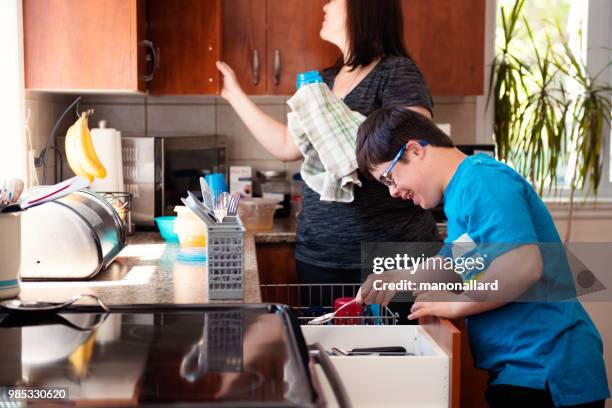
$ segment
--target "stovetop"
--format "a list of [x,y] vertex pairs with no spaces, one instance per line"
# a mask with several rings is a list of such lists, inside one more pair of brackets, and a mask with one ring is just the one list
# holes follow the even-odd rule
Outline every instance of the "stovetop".
[[[0,384],[7,400],[6,392],[12,388],[40,389],[62,387],[68,391],[68,399],[53,402],[70,404],[83,402],[89,405],[143,405],[170,404],[203,406],[216,405],[243,406],[311,406],[315,398],[303,353],[285,311],[275,307],[244,307],[236,305],[219,308],[196,307],[140,310],[136,307],[106,315],[73,312],[41,319],[19,316],[0,314],[0,338],[4,340],[0,353]],[[81,330],[71,326],[87,327],[102,317],[103,321],[95,330]]]

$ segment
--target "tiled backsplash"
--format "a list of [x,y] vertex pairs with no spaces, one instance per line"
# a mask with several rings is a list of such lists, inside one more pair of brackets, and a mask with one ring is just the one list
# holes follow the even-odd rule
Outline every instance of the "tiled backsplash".
[[[97,127],[99,120],[106,119],[111,127],[118,129],[125,135],[210,135],[217,134],[227,136],[228,144],[227,156],[229,165],[250,165],[256,170],[264,169],[285,170],[290,174],[299,171],[300,163],[284,163],[276,159],[263,148],[251,135],[229,104],[219,97],[211,96],[165,97],[146,97],[142,95],[85,95],[80,106],[81,111],[93,107],[95,111],[89,127]],[[458,144],[475,143],[476,121],[476,97],[441,97],[435,99],[434,120],[439,123],[450,123],[453,140]],[[54,123],[65,107],[77,96],[27,93],[27,105],[31,110],[30,128],[32,132],[34,149],[39,154]],[[286,104],[287,97],[269,96],[255,96],[254,101],[266,112],[284,123],[289,108]],[[57,133],[64,134],[67,128],[75,119],[74,114],[69,114]]]

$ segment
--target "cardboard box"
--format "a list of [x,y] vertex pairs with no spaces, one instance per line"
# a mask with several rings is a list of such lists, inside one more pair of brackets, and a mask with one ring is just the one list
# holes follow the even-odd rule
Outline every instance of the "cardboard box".
[[251,197],[252,195],[252,168],[249,166],[230,166],[230,193],[239,192],[242,196]]

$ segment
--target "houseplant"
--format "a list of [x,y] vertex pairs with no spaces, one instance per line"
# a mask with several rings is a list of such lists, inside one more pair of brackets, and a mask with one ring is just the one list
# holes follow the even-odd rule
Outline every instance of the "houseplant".
[[[504,36],[492,66],[489,98],[494,100],[494,132],[498,158],[512,165],[531,182],[540,194],[558,192],[557,185],[560,169],[568,169],[569,177],[565,187],[569,190],[568,222],[565,237],[566,243],[570,238],[575,192],[586,188],[588,193],[596,196],[601,179],[603,162],[604,124],[610,124],[612,87],[600,78],[605,69],[594,75],[590,75],[585,61],[573,51],[558,22],[554,25],[560,46],[554,49],[549,32],[545,32],[546,48],[542,51],[534,39],[534,34],[527,19],[520,19],[525,0],[517,0],[507,14],[505,8],[501,9],[502,25]],[[517,41],[517,31],[525,29],[528,35],[528,43],[534,56],[533,61],[526,61],[513,50],[513,42]]]

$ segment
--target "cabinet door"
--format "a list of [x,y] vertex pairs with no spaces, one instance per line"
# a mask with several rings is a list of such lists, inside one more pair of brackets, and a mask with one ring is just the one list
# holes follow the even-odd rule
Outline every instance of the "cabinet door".
[[423,73],[433,95],[479,95],[483,94],[484,78],[484,48],[485,0],[403,0],[403,9],[406,44],[410,53]]
[[[263,302],[281,303],[296,307],[300,307],[299,303],[300,295],[298,287],[292,286],[298,283],[295,260],[295,244],[291,243],[256,243],[256,255],[259,274],[259,282],[261,286],[261,294]],[[280,287],[275,285],[282,285],[287,287]]]
[[267,52],[265,35],[266,31],[266,0],[223,0],[222,7],[222,48],[223,61],[227,62],[234,70],[241,85],[245,92],[252,95],[266,93],[267,63],[266,52]]
[[85,1],[63,0],[23,0],[24,35],[25,81],[26,88],[31,89],[60,91],[77,90],[142,91],[146,88],[140,76],[144,69],[144,51],[138,44],[144,37],[144,9],[142,0],[89,0]]
[[294,93],[297,73],[310,70],[319,70],[332,65],[340,55],[339,49],[335,46],[322,40],[319,35],[323,19],[323,7],[327,0],[267,0],[267,59],[268,65],[267,94],[290,95]]
[[217,94],[219,89],[219,75],[215,65],[220,56],[220,49],[221,25],[220,20],[221,4],[220,0],[147,0],[147,12],[150,38],[157,51],[158,67],[153,79],[149,84],[149,88],[152,94],[175,95],[198,94]]

